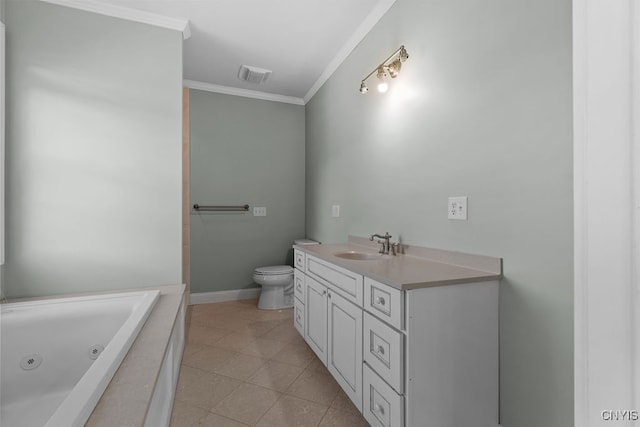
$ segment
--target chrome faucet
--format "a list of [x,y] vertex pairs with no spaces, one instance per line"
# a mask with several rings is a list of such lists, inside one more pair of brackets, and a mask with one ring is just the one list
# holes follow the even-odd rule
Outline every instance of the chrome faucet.
[[396,248],[398,245],[398,243],[391,244],[390,241],[391,236],[387,231],[384,236],[379,234],[375,234],[371,235],[370,240],[372,241],[376,238],[384,239],[384,241],[378,239],[377,243],[381,244],[381,249],[380,247],[379,253],[384,254],[389,254],[391,250],[392,255],[396,256]]

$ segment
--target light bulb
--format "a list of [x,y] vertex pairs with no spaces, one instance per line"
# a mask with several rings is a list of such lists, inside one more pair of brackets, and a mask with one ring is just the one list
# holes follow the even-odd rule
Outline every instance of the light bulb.
[[361,84],[360,89],[359,88],[360,93],[364,94],[368,92],[368,87],[365,85],[364,80]]
[[378,84],[377,88],[380,93],[384,93],[387,92],[388,88],[388,83],[387,83],[384,81],[383,81]]

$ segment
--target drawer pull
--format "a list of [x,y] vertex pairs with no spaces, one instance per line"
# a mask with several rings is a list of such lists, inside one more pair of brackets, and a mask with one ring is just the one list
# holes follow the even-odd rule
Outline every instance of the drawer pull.
[[378,347],[377,345],[376,351],[378,354],[383,355],[384,355],[384,347],[380,345]]
[[385,305],[385,300],[384,298],[379,296],[375,300],[376,304],[383,305]]
[[382,415],[384,415],[384,408],[378,404],[375,404],[373,409],[375,410],[373,411],[380,413]]

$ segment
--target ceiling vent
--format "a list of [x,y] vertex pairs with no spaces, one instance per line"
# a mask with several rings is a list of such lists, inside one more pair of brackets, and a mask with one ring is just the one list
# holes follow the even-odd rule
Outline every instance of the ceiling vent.
[[247,82],[259,84],[264,82],[268,79],[272,72],[273,71],[269,70],[252,66],[241,65],[238,74],[239,79]]

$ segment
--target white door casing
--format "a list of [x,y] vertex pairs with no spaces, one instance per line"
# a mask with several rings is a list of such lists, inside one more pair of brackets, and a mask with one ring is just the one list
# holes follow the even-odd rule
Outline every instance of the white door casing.
[[[639,284],[640,260],[640,170],[640,23],[640,3],[633,0],[573,0],[574,118],[574,319],[575,426],[585,427],[611,425],[611,421],[625,416],[623,411],[640,411],[640,288]],[[631,418],[631,425],[638,423]]]

